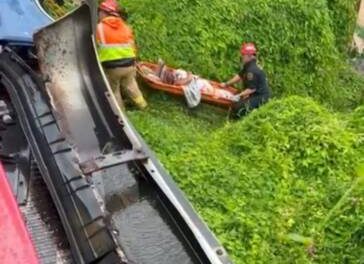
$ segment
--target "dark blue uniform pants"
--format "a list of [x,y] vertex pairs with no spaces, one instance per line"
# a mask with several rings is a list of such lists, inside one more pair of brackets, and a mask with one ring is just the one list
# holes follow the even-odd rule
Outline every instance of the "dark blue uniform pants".
[[237,102],[233,104],[232,108],[231,117],[234,118],[240,118],[246,115],[253,110],[258,108],[269,100],[269,96],[261,95],[253,95],[247,99],[244,99]]

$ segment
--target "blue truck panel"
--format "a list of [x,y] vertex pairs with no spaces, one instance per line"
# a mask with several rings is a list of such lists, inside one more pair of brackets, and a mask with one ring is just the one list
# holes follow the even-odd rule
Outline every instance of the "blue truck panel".
[[33,39],[33,33],[37,30],[43,27],[52,22],[51,18],[47,14],[43,12],[37,0],[0,0],[0,43],[32,43]]

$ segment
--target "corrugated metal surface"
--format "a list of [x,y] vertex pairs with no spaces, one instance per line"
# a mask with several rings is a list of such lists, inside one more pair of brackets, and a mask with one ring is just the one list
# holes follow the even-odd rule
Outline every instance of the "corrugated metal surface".
[[68,264],[73,263],[72,260],[68,242],[62,226],[59,217],[45,184],[42,179],[38,169],[34,163],[31,165],[31,173],[29,185],[29,194],[26,205],[20,207],[25,219],[27,227],[37,250],[41,263],[46,264]]

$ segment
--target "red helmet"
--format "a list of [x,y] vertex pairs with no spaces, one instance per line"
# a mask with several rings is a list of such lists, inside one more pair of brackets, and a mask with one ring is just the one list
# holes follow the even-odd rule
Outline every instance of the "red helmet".
[[257,52],[256,48],[254,44],[255,43],[243,43],[241,47],[241,54],[244,55],[255,55]]
[[119,11],[119,6],[116,0],[105,0],[99,5],[99,9],[104,11],[108,13],[113,13],[117,14]]

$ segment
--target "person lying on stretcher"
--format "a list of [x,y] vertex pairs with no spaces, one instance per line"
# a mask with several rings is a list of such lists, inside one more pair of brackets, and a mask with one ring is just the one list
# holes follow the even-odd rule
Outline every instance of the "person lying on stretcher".
[[188,85],[192,80],[194,76],[191,72],[187,72],[181,69],[173,70],[175,69],[168,69],[167,67],[162,60],[158,60],[158,67],[155,71],[145,66],[142,67],[142,71],[151,79],[155,81],[161,82],[166,84],[179,86]]
[[237,101],[238,99],[233,93],[227,90],[213,87],[209,81],[191,73],[181,69],[174,70],[167,67],[161,59],[158,62],[159,67],[154,71],[146,66],[142,66],[142,71],[152,80],[165,83],[166,84],[180,86],[188,86],[193,82],[198,88],[200,92],[207,95],[211,95],[216,98],[224,98],[233,101]]

